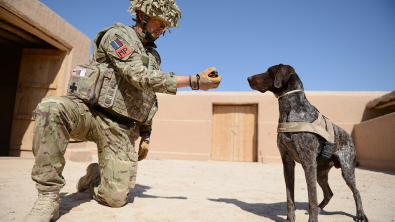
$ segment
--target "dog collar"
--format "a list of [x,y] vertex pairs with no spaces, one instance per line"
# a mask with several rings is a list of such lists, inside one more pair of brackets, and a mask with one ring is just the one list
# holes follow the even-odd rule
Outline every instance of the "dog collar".
[[278,100],[279,99],[284,96],[289,94],[301,91],[303,91],[303,89],[298,89],[300,90],[294,90],[286,93],[280,96],[277,96]]

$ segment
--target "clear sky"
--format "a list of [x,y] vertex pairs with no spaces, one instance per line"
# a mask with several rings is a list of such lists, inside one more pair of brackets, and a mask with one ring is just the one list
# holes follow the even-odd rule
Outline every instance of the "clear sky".
[[[167,72],[172,71],[178,75],[188,75],[195,74],[211,66],[215,66],[224,79],[216,91],[252,91],[246,80],[248,76],[264,72],[271,66],[281,63],[293,66],[303,82],[305,90],[316,91],[395,91],[395,0],[335,0],[327,1],[319,0],[313,1],[303,0],[201,0],[197,1],[187,0],[175,0],[182,12],[179,29],[174,28],[156,41],[162,60],[161,68]],[[99,31],[118,22],[128,25],[134,24],[132,17],[126,10],[132,4],[127,0],[40,0],[43,3],[92,40]]]

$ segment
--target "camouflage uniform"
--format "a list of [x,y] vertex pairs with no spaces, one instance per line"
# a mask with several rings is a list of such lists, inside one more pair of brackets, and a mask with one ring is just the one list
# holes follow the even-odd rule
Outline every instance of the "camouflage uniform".
[[[136,178],[138,156],[135,151],[135,141],[143,131],[151,131],[151,121],[144,124],[132,121],[124,125],[110,119],[100,110],[94,107],[90,107],[77,98],[64,96],[65,97],[50,97],[44,98],[34,111],[35,123],[33,141],[33,151],[36,158],[32,173],[32,178],[36,183],[37,190],[44,192],[57,192],[66,184],[62,173],[65,163],[64,154],[69,141],[79,122],[83,121],[84,126],[90,129],[82,140],[95,142],[98,148],[101,177],[94,178],[89,191],[93,198],[99,202],[114,207],[120,207],[127,201],[130,189],[134,187]],[[170,94],[176,94],[176,76],[172,73],[166,73],[160,70],[160,57],[154,49],[155,44],[151,43],[147,46],[134,42],[129,35],[120,28],[120,23],[106,31],[97,47],[97,54],[92,56],[91,60],[95,60],[105,66],[111,67],[126,80],[130,86],[140,90],[147,90]],[[111,43],[117,39],[129,48],[130,54],[122,57],[117,54]],[[139,52],[152,58],[152,71],[143,65]],[[142,42],[145,34],[135,29],[138,36]]]

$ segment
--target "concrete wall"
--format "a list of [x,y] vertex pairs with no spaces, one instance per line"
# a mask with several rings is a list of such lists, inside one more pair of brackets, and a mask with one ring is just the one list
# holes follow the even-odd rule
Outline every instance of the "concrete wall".
[[[186,92],[178,92],[176,96],[162,94],[158,94],[159,110],[153,121],[153,129],[151,138],[150,151],[147,158],[179,159],[190,160],[210,160],[211,156],[213,105],[222,104],[232,105],[257,104],[258,108],[258,162],[278,163],[281,162],[280,155],[277,148],[276,139],[277,133],[276,133],[278,118],[278,102],[272,93],[268,92],[263,94],[256,92],[196,92],[188,91]],[[349,133],[352,133],[354,125],[360,123],[363,116],[366,104],[369,101],[385,94],[387,92],[315,92],[307,91],[306,95],[309,101],[326,116]],[[95,152],[97,146],[93,143],[89,143],[88,148]]]
[[378,170],[382,170],[395,171],[395,113],[391,113],[386,115],[360,123],[355,125],[354,130],[354,142],[357,149],[357,158],[360,166],[372,169]]

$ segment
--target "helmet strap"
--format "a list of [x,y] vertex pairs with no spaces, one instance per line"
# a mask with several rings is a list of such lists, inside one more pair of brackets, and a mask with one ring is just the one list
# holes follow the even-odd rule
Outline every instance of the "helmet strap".
[[154,42],[159,38],[156,38],[150,33],[146,30],[146,26],[149,18],[149,16],[145,15],[144,19],[141,23],[141,21],[137,15],[137,21],[140,25],[142,29],[144,34],[145,34],[145,38],[147,41],[148,42]]
[[144,20],[142,23],[142,28],[145,32],[146,31],[146,27],[149,17],[150,16],[145,15]]
[[159,38],[155,38],[152,34],[147,31],[143,32],[145,33],[145,38],[147,41],[148,42],[154,42]]

